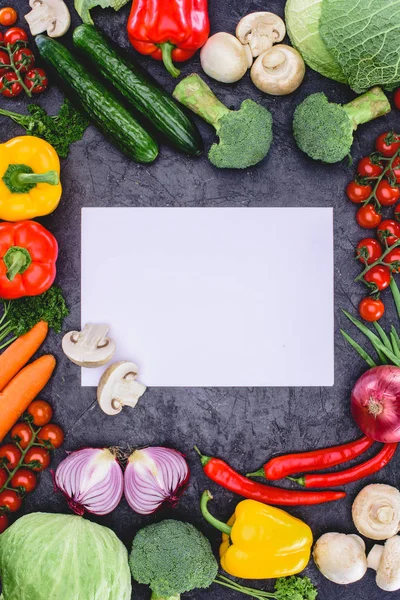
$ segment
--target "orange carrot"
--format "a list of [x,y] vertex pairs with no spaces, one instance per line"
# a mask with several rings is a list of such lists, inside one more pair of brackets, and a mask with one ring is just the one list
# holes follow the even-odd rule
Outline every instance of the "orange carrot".
[[12,379],[24,366],[41,346],[48,332],[48,324],[42,320],[34,326],[30,331],[20,337],[9,346],[0,356],[0,391],[4,389],[5,387]]
[[42,390],[49,380],[52,374],[56,364],[55,358],[51,355],[45,355],[25,367],[17,374],[0,394],[0,443],[6,435],[26,410],[30,404]]

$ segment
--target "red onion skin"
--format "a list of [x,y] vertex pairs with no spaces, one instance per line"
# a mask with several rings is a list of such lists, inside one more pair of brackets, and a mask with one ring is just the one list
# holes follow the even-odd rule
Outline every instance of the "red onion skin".
[[353,389],[351,397],[351,410],[354,420],[366,436],[378,442],[389,443],[400,442],[400,368],[390,365],[385,365],[372,368],[363,374],[356,383]]

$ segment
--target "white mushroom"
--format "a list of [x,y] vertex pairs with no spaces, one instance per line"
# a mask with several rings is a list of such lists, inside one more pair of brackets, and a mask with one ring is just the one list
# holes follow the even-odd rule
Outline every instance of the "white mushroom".
[[365,543],[359,536],[351,534],[346,535],[341,533],[331,532],[323,535],[319,538],[314,547],[313,554],[314,561],[322,574],[331,581],[338,584],[347,584],[355,582],[362,578],[365,574],[367,569],[367,561],[365,551]]
[[368,567],[376,570],[376,583],[382,590],[389,591],[396,591],[400,589],[400,536],[396,535],[388,539],[384,546],[379,545],[375,545],[370,552],[367,559]]
[[278,16],[269,12],[254,12],[241,19],[236,29],[236,36],[243,45],[248,45],[250,49],[252,56],[256,57],[266,50],[272,47],[272,45],[283,40],[286,30],[284,21]]
[[202,48],[200,54],[200,59],[202,68],[207,75],[216,80],[225,83],[232,83],[241,79],[252,64],[252,57],[248,46],[243,46],[236,37],[228,33],[223,32],[219,32],[210,37]]
[[252,67],[251,72],[251,79],[257,88],[266,93],[274,95],[283,95],[290,94],[299,87],[303,80],[305,73],[305,64],[299,52],[291,47],[283,44],[279,44],[265,51],[257,58]]
[[354,524],[359,532],[366,537],[375,540],[384,540],[393,536],[400,531],[400,491],[391,486],[383,484],[370,484],[362,489],[355,499],[352,508],[352,515]]
[[25,17],[30,29],[32,35],[36,35],[46,31],[49,36],[54,38],[63,36],[68,31],[71,22],[69,10],[63,0],[30,0],[29,4],[32,9]]
[[64,336],[62,342],[62,348],[66,356],[74,363],[82,367],[93,368],[101,366],[110,361],[115,352],[116,346],[114,341],[106,336],[109,330],[109,326],[104,324],[87,324],[81,332],[77,331],[71,331]]
[[109,415],[115,415],[119,413],[125,405],[134,408],[140,398],[146,390],[145,386],[136,381],[138,373],[138,368],[136,364],[128,361],[121,361],[113,364],[104,372],[100,380],[97,390],[97,400],[102,410]]

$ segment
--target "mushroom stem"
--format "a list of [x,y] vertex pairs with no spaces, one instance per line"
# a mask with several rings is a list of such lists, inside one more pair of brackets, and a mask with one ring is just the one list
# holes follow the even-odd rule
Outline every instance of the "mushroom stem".
[[368,568],[370,568],[376,571],[378,570],[382,558],[384,546],[378,545],[380,544],[375,544],[369,553],[367,557],[367,562]]
[[284,64],[286,59],[285,55],[282,51],[277,48],[273,48],[267,53],[265,55],[262,59],[262,65],[268,69],[274,69]]

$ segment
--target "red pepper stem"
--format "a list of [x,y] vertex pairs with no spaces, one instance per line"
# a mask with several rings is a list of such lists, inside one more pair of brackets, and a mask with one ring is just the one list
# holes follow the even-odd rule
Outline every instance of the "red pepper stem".
[[212,459],[211,457],[206,456],[202,455],[202,454],[197,446],[195,444],[194,449],[199,456],[203,467],[207,465]]
[[175,78],[179,77],[180,73],[180,70],[176,68],[173,62],[172,57],[172,51],[176,46],[170,42],[165,42],[158,45],[161,50],[162,54],[162,60],[168,72]]
[[22,274],[31,265],[32,261],[29,251],[26,248],[15,246],[9,248],[3,258],[3,262],[7,268],[7,272],[6,274],[9,281],[13,281],[17,274]]
[[232,528],[228,525],[220,521],[213,516],[212,516],[207,507],[208,503],[213,497],[210,492],[207,490],[203,492],[201,499],[200,506],[202,514],[208,523],[218,530],[227,535],[230,536]]
[[296,483],[304,487],[306,487],[306,480],[304,476],[297,478],[295,478],[288,476],[285,478]]
[[258,471],[251,473],[246,474],[246,477],[261,477],[265,479],[265,473],[263,468],[260,468]]

